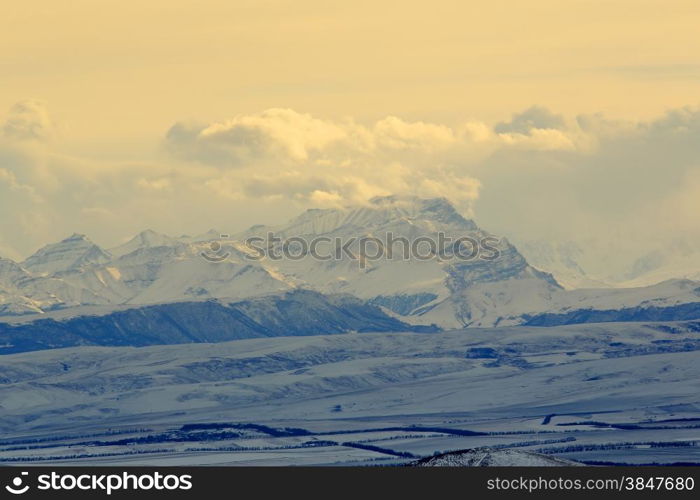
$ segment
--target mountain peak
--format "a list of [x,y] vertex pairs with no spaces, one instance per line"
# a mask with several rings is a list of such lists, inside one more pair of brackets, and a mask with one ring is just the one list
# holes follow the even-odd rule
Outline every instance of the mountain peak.
[[23,267],[33,272],[53,274],[57,272],[70,270],[107,262],[111,259],[111,255],[103,250],[83,234],[75,233],[59,242],[47,245],[40,249],[22,263]]
[[457,224],[468,230],[477,230],[476,224],[472,221],[463,217],[449,200],[444,197],[423,198],[416,196],[409,196],[391,195],[387,196],[375,197],[370,200],[370,204],[379,208],[391,209],[395,209],[399,210],[409,217],[413,218],[430,220],[447,224]]
[[436,206],[440,206],[445,209],[450,210],[454,210],[454,207],[447,198],[443,197],[423,198],[418,196],[408,195],[389,195],[387,196],[378,196],[374,197],[369,200],[370,204],[378,207],[395,206],[402,206],[408,208],[414,208],[419,209],[427,205]]
[[368,230],[384,227],[389,229],[396,223],[419,221],[426,223],[430,226],[447,226],[446,229],[460,231],[473,231],[478,230],[477,225],[472,221],[463,217],[445,197],[425,198],[414,196],[391,195],[372,198],[368,204],[350,206],[340,209],[321,209],[315,208],[307,210],[284,226],[279,232],[286,234],[318,234],[332,232],[343,227]]
[[[21,266],[11,259],[0,257],[0,285],[14,284],[17,279],[24,278],[28,275],[26,272]],[[0,286],[0,292],[3,290]]]
[[61,241],[63,242],[91,242],[87,236],[83,234],[79,233],[73,233],[72,235],[65,239]]
[[212,228],[204,233],[187,238],[185,241],[192,243],[203,242],[220,239],[223,233],[220,231]]
[[142,242],[147,243],[159,242],[165,239],[169,240],[171,238],[167,236],[157,232],[151,229],[147,229],[142,231],[135,236],[132,240],[138,240]]
[[178,244],[178,241],[174,238],[157,232],[151,229],[147,229],[139,233],[135,236],[125,243],[109,250],[116,257],[121,257],[140,249],[167,246],[174,246]]
[[427,198],[414,195],[401,195],[391,194],[393,195],[375,196],[369,200],[371,204],[380,205],[407,204],[421,204],[427,202],[434,202],[439,201],[451,206],[451,204],[446,197],[437,197]]

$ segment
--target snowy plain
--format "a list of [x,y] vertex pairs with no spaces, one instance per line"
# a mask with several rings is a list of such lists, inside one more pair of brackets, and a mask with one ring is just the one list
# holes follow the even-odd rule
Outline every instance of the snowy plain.
[[574,325],[551,328],[517,327],[460,330],[435,333],[353,333],[336,335],[242,340],[224,343],[142,347],[79,347],[3,356],[0,392],[0,459],[3,463],[188,464],[395,464],[454,450],[481,447],[543,451],[552,456],[593,463],[700,463],[700,324],[696,322],[618,323]]

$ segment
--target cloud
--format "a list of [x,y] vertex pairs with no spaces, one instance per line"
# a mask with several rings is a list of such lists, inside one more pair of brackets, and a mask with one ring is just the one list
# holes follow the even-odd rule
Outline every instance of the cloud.
[[686,107],[672,110],[653,120],[642,122],[610,120],[600,115],[579,116],[567,124],[563,132],[573,142],[573,149],[549,151],[498,149],[472,173],[484,184],[475,210],[481,222],[518,240],[574,240],[591,255],[588,269],[602,276],[624,268],[635,258],[657,248],[663,250],[668,241],[682,239],[694,245],[700,244],[700,228],[697,215],[700,211],[700,191],[696,188],[700,167],[700,108]]
[[566,125],[564,119],[561,115],[555,114],[546,108],[538,106],[534,106],[522,112],[514,114],[510,121],[498,123],[494,128],[495,132],[501,134],[518,134],[529,135],[536,130],[564,130]]
[[0,185],[2,185],[11,192],[21,193],[22,196],[35,202],[40,202],[43,201],[32,186],[23,184],[18,181],[15,175],[12,171],[2,168],[0,168]]
[[294,161],[307,160],[310,155],[334,142],[345,138],[346,134],[344,130],[332,123],[314,118],[310,115],[298,113],[292,110],[275,108],[256,115],[241,115],[227,121],[201,125],[177,123],[166,134],[166,145],[170,152],[188,159],[223,166],[240,166],[264,157],[270,157],[282,160],[289,159]]
[[213,166],[222,169],[205,184],[219,195],[238,200],[249,198],[282,199],[326,205],[336,205],[365,202],[375,196],[402,192],[429,195],[441,192],[464,204],[467,210],[478,195],[479,182],[470,175],[457,173],[449,157],[469,139],[461,138],[460,133],[445,125],[419,121],[410,122],[391,116],[370,125],[361,125],[350,119],[339,121],[324,120],[287,109],[271,109],[255,115],[240,115],[230,120],[203,125],[175,124],[166,135],[166,149],[172,157],[181,161]]
[[360,123],[351,118],[329,120],[287,109],[273,109],[210,123],[173,125],[164,136],[164,156],[147,162],[114,163],[61,154],[53,122],[44,107],[25,102],[15,106],[0,124],[0,242],[7,252],[25,254],[48,242],[75,232],[90,234],[99,242],[111,245],[147,227],[175,235],[217,227],[229,233],[258,222],[279,222],[309,207],[333,207],[364,203],[378,195],[446,196],[486,228],[516,239],[567,239],[598,248],[596,261],[601,267],[619,265],[647,251],[651,234],[657,241],[678,236],[700,242],[700,173],[700,109],[689,107],[676,109],[648,122],[612,120],[600,114],[565,117],[541,107],[531,107],[495,125],[477,121],[449,124],[389,116],[370,123]]
[[390,116],[376,123],[372,131],[377,146],[392,149],[436,151],[450,147],[457,142],[456,134],[451,128],[444,125],[426,123],[421,121],[415,122],[406,122],[394,116]]
[[36,100],[24,100],[15,104],[11,109],[8,117],[2,127],[2,135],[10,140],[25,141],[37,141],[42,142],[50,140],[54,135],[55,131],[55,127],[43,102]]

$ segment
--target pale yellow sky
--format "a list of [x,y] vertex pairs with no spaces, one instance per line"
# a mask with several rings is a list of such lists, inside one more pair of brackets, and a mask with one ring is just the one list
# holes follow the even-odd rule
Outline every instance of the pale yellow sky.
[[254,223],[278,223],[308,207],[361,203],[374,196],[392,193],[448,197],[485,227],[517,239],[614,239],[626,249],[615,254],[628,261],[630,251],[643,252],[650,230],[656,239],[684,238],[700,244],[700,0],[688,0],[381,1],[275,0],[27,0],[3,3],[0,13],[0,256],[24,257],[41,245],[80,231],[104,245],[113,245],[146,228],[173,234],[196,233],[215,227],[231,234]]
[[700,102],[700,3],[696,0],[585,0],[475,1],[455,0],[409,1],[245,0],[150,1],[112,0],[32,1],[5,3],[0,22],[0,109],[5,110],[20,99],[43,99],[61,126],[64,143],[94,154],[114,152],[116,145],[153,144],[174,122],[185,119],[217,120],[274,107],[286,107],[333,120],[349,114],[360,120],[374,120],[390,114],[408,118],[454,123],[468,119],[495,121],[537,103],[566,114],[602,112],[614,117],[649,118],[671,108]]

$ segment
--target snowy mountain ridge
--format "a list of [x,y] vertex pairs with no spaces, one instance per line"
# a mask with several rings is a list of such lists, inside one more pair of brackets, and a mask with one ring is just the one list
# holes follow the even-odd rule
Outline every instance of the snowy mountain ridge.
[[660,241],[648,241],[635,244],[627,241],[628,250],[623,252],[612,242],[607,242],[604,238],[598,240],[589,238],[582,241],[563,240],[559,241],[535,240],[518,240],[515,244],[532,266],[552,273],[559,283],[567,289],[590,288],[628,288],[649,286],[672,279],[685,279],[700,280],[700,245],[688,238],[679,238]]
[[[564,290],[552,275],[539,269],[558,262],[577,273],[576,248],[529,252],[548,256],[537,269],[505,238],[494,236],[463,216],[445,199],[389,196],[372,199],[369,204],[341,209],[311,209],[280,226],[256,226],[224,240],[215,229],[196,237],[172,237],[147,230],[115,248],[104,250],[83,235],[75,234],[59,242],[45,246],[21,263],[0,258],[0,316],[41,314],[52,310],[88,306],[136,306],[221,298],[234,301],[300,289],[313,290],[323,294],[348,294],[374,305],[409,324],[438,325],[444,328],[504,326],[521,324],[543,313],[567,314],[575,310],[647,307],[668,307],[699,302],[700,284],[690,281],[669,281],[650,287],[630,289],[594,289]],[[357,240],[368,237],[383,240],[389,236],[396,239],[437,241],[443,236],[455,241],[466,236],[476,241],[491,240],[498,257],[491,259],[459,259],[448,245],[446,253],[431,254],[429,258],[399,256],[403,247],[396,247],[399,258],[366,258]],[[274,258],[291,238],[348,242],[350,254],[341,254],[339,258],[319,259],[307,254],[297,258]],[[264,241],[265,254],[259,256],[249,244],[251,237]],[[271,234],[276,240],[266,241]]]

